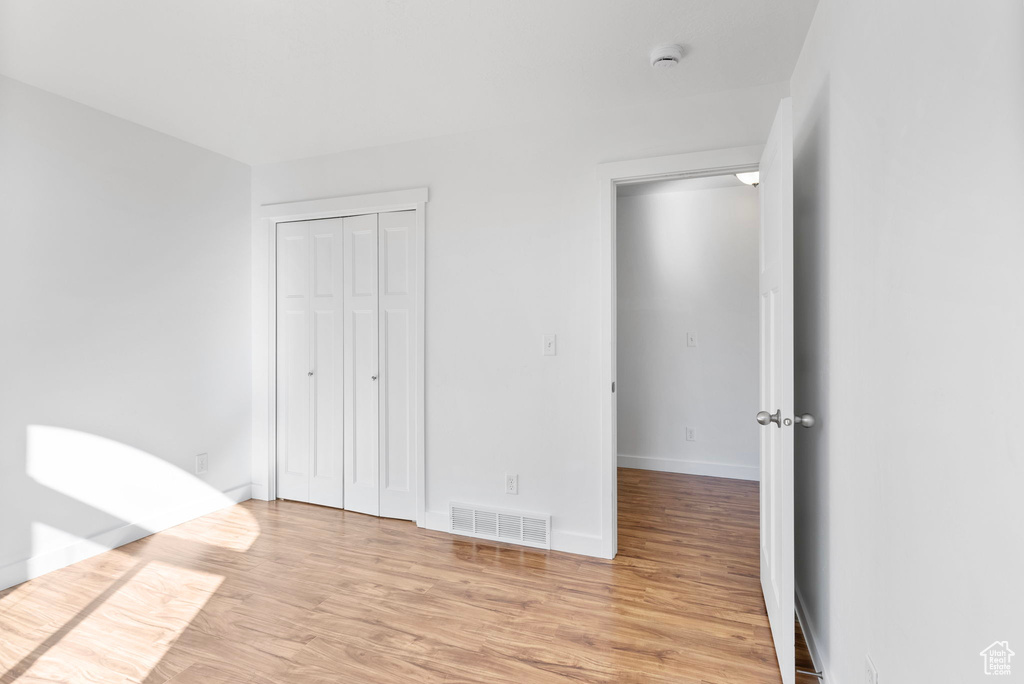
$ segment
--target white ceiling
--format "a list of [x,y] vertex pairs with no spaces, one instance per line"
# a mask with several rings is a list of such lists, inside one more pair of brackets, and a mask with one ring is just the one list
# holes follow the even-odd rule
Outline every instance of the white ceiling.
[[[0,73],[248,163],[264,163],[560,116],[581,116],[594,109],[626,106],[789,80],[817,0],[209,0],[0,0]],[[685,45],[687,54],[679,68],[655,71],[647,62],[651,46],[669,41]]]

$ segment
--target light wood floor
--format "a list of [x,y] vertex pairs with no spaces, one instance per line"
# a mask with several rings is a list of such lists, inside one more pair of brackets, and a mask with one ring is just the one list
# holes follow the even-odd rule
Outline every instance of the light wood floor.
[[552,682],[670,682],[674,684],[780,683],[758,579],[758,499],[756,483],[624,469],[620,470],[620,555],[612,561],[482,542],[417,529],[411,524],[290,502],[248,502],[155,535],[0,593],[0,683],[56,681],[233,684],[407,682],[476,682],[525,684]]

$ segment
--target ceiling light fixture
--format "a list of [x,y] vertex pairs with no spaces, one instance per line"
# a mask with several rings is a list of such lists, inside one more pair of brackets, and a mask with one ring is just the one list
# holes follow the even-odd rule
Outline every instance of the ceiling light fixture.
[[759,171],[754,171],[752,172],[746,172],[734,174],[738,180],[745,184],[756,188],[759,184]]
[[667,68],[677,66],[683,57],[684,52],[682,47],[677,44],[666,44],[654,48],[650,54],[650,62],[652,67],[659,68]]

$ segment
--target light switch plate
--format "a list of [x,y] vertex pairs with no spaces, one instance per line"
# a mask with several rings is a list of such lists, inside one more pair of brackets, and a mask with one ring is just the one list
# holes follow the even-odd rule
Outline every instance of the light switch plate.
[[543,338],[543,354],[546,356],[555,356],[557,352],[556,344],[557,342],[557,335],[545,335]]
[[697,339],[696,334],[692,332],[688,332],[686,335],[687,345],[689,347],[697,347]]

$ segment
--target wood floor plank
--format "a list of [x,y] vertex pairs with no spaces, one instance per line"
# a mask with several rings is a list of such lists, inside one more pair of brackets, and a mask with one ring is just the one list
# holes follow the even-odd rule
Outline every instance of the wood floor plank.
[[418,529],[413,524],[287,501],[249,501],[152,536],[0,593],[0,683],[58,681],[151,684],[286,684],[415,682],[513,684],[577,682],[704,684],[776,684],[780,682],[759,582],[757,483],[635,470],[619,469],[619,556],[611,561],[486,542]]

